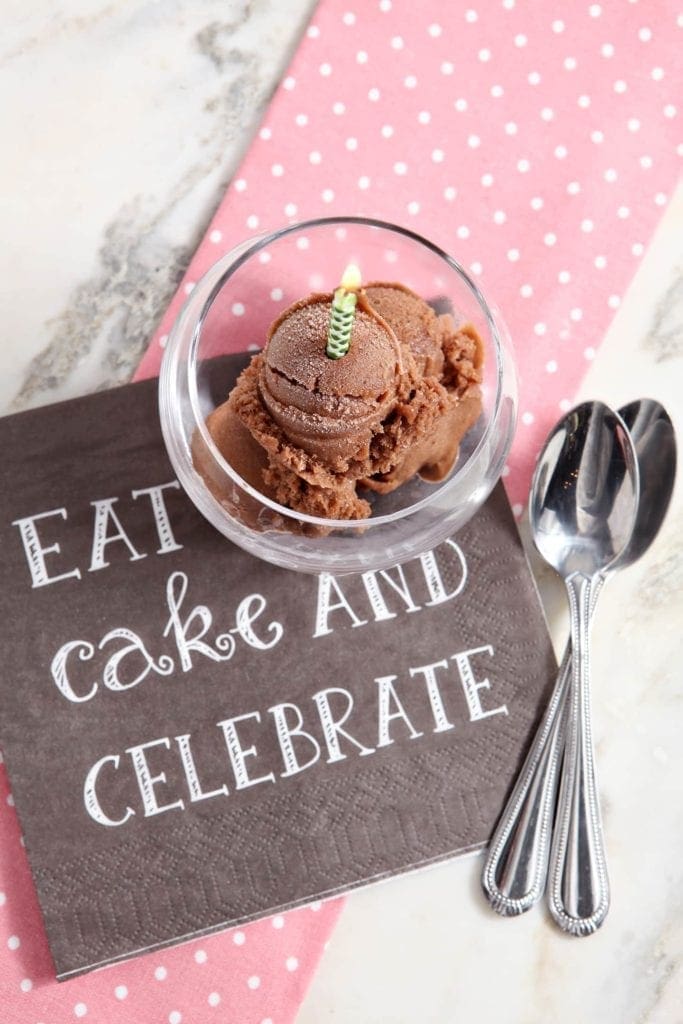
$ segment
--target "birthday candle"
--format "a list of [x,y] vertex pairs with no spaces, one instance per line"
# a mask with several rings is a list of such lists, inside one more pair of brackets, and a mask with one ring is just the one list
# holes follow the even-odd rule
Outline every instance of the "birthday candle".
[[328,330],[326,353],[329,358],[338,359],[342,357],[348,352],[357,301],[357,294],[361,286],[361,276],[359,268],[353,264],[349,264],[345,270],[339,287],[335,290]]

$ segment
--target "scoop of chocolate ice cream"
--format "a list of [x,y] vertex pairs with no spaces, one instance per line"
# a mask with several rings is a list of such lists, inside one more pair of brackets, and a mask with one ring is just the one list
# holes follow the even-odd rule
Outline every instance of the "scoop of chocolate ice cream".
[[339,360],[326,355],[327,336],[331,309],[331,296],[315,295],[290,307],[272,324],[259,379],[259,390],[265,407],[291,443],[318,458],[333,472],[344,472],[350,462],[366,458],[374,432],[395,403],[397,388],[403,374],[401,348],[393,331],[376,311],[360,296],[354,318],[349,351]]
[[367,299],[371,306],[390,326],[401,343],[406,346],[412,355],[419,375],[439,377],[443,371],[444,359],[442,344],[444,324],[431,307],[417,294],[399,283],[375,282],[366,287]]

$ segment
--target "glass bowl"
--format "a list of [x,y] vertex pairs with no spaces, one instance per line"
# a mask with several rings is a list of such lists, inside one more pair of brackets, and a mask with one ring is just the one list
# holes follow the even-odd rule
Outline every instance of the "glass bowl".
[[[324,570],[335,574],[382,569],[406,561],[438,545],[465,524],[485,500],[501,474],[513,436],[516,414],[516,376],[508,333],[498,312],[457,262],[434,244],[403,227],[359,217],[338,217],[302,222],[244,242],[220,258],[193,288],[169,336],[160,377],[160,416],[165,445],[180,482],[198,509],[223,535],[255,556],[288,569],[316,573]],[[476,424],[465,434],[454,469],[441,483],[427,483],[417,476],[389,494],[362,494],[372,503],[372,517],[362,520],[332,520],[295,512],[269,499],[245,481],[221,455],[206,427],[206,417],[224,400],[249,355],[264,345],[269,325],[286,306],[310,293],[333,291],[346,264],[358,263],[365,281],[398,281],[416,291],[440,312],[451,312],[456,321],[474,324],[484,346],[483,411]]]

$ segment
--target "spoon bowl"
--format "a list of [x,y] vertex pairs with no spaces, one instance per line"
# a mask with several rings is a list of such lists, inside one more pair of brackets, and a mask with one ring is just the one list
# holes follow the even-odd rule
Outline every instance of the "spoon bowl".
[[591,577],[607,568],[626,548],[634,527],[638,495],[638,473],[634,448],[624,423],[616,413],[600,402],[587,402],[578,406],[557,424],[540,456],[532,487],[530,507],[530,521],[535,543],[542,556],[565,578],[575,573]]

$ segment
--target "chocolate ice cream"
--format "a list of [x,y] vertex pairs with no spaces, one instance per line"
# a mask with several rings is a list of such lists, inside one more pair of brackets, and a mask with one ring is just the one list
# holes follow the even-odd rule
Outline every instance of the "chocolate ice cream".
[[[376,282],[357,292],[345,354],[330,358],[329,336],[333,306],[340,294],[315,294],[290,306],[272,323],[264,351],[254,356],[225,401],[208,418],[207,425],[215,444],[232,467],[255,488],[289,509],[325,518],[356,519],[368,517],[372,510],[362,491],[390,492],[418,473],[426,480],[439,481],[449,473],[456,460],[461,439],[481,414],[482,342],[472,326],[456,328],[450,315],[439,315],[418,295],[398,283]],[[195,460],[199,470],[206,479],[205,465]]]

